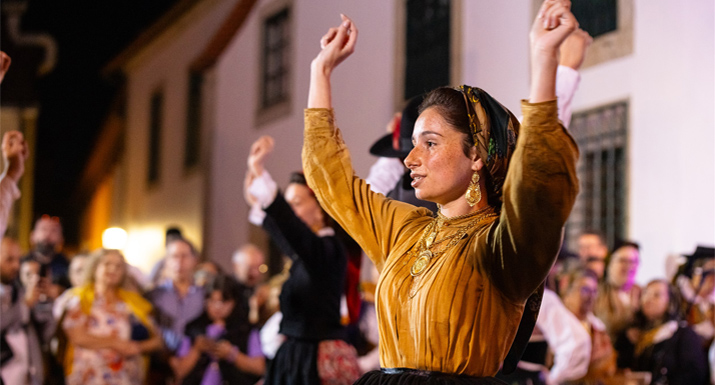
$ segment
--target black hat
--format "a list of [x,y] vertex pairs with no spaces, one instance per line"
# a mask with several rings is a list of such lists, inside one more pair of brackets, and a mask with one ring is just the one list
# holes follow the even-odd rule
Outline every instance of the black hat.
[[690,255],[686,255],[687,260],[681,268],[683,269],[683,274],[687,276],[692,277],[695,268],[702,266],[706,262],[715,258],[715,248],[702,246],[697,246],[695,252]]
[[396,129],[399,135],[398,142],[399,149],[393,148],[393,134],[387,134],[374,143],[370,149],[371,154],[377,156],[393,158],[405,158],[412,149],[412,135],[415,123],[419,115],[418,108],[424,98],[424,94],[411,99],[403,110],[400,124]]

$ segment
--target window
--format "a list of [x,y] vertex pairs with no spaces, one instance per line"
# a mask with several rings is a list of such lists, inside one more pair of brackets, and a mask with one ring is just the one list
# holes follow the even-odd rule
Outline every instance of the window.
[[580,192],[567,225],[568,242],[573,245],[577,236],[586,229],[600,230],[606,237],[607,244],[612,245],[616,239],[625,238],[627,218],[626,198],[628,102],[623,101],[573,115],[570,130],[579,145],[581,157],[578,163],[578,174],[580,181]]
[[262,86],[260,107],[263,111],[289,101],[289,61],[290,35],[289,27],[290,11],[287,6],[281,10],[273,14],[265,19],[263,28],[262,81]]
[[200,159],[201,139],[201,126],[202,90],[203,77],[201,73],[191,72],[189,80],[187,114],[185,138],[184,165],[184,169],[189,169],[197,165]]
[[617,0],[574,0],[572,3],[572,12],[579,22],[580,28],[588,32],[594,38],[617,29]]
[[[571,10],[579,22],[580,27],[589,33],[594,39],[585,58],[581,70],[615,59],[633,54],[634,37],[633,30],[634,0],[572,0]],[[532,13],[534,18],[544,0],[532,0]]]
[[408,0],[406,3],[405,58],[404,101],[438,87],[450,85],[450,37],[451,33],[450,14],[451,0]]
[[157,92],[152,95],[150,105],[149,147],[148,158],[148,169],[147,180],[149,184],[156,183],[159,179],[160,175],[161,141],[162,122],[163,95],[161,92]]

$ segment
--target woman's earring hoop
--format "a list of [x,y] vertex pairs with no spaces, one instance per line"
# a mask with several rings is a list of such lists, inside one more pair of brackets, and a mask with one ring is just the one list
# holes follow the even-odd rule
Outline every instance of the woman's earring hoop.
[[478,172],[475,171],[473,175],[470,183],[466,192],[465,197],[470,207],[474,207],[478,203],[480,202],[482,197],[480,188],[479,183],[480,178]]

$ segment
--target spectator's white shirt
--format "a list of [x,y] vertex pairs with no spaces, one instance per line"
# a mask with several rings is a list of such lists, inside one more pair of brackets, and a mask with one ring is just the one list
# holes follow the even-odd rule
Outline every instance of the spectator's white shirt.
[[547,377],[547,384],[558,384],[570,380],[580,379],[587,373],[591,354],[591,338],[580,322],[563,304],[558,296],[552,291],[545,289],[540,311],[537,320],[536,325],[541,331],[554,355],[554,363]]

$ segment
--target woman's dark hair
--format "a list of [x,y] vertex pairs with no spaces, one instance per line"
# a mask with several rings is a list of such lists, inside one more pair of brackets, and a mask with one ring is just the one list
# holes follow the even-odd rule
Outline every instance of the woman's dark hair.
[[[431,91],[426,95],[424,100],[420,105],[418,110],[420,114],[429,108],[436,108],[443,119],[453,128],[464,135],[464,139],[462,143],[463,152],[469,159],[472,149],[475,145],[470,126],[470,121],[468,115],[465,98],[462,92],[450,87],[441,87]],[[502,203],[500,195],[494,192],[491,175],[488,170],[483,173],[489,206],[499,209]],[[485,164],[487,160],[483,160]]]
[[459,132],[465,134],[465,138],[463,142],[463,151],[466,157],[470,157],[471,153],[471,149],[475,144],[472,136],[468,114],[463,94],[459,91],[448,87],[442,87],[429,92],[418,109],[420,115],[429,108],[433,107],[437,109],[444,120]]
[[[671,283],[664,279],[656,279],[651,281],[645,286],[644,290],[656,283],[661,283],[666,285],[669,298],[669,302],[664,316],[661,322],[666,322],[674,320],[679,320],[682,318],[681,309],[681,296],[677,289]],[[642,312],[642,309],[639,308],[635,315],[634,322],[635,326],[641,329],[649,329],[658,325],[648,320]]]
[[[317,200],[316,196],[312,189],[308,185],[304,173],[299,171],[295,171],[290,174],[289,184],[297,184],[302,185],[306,187],[310,190],[310,194]],[[333,221],[332,217],[329,216],[322,207],[322,206],[318,200],[318,205],[323,213],[324,222],[324,226],[331,227],[335,228],[337,225]]]
[[638,243],[634,241],[622,239],[617,239],[614,243],[614,247],[612,251],[608,254],[604,262],[606,267],[604,271],[604,279],[609,278],[608,273],[608,268],[613,260],[613,256],[615,252],[622,248],[627,247],[631,247],[635,248],[640,253],[640,247]]
[[307,182],[305,176],[303,172],[295,171],[290,174],[289,183],[294,183],[303,185],[307,187]]
[[613,251],[614,252],[621,248],[626,247],[632,247],[639,251],[640,251],[640,246],[637,242],[629,240],[621,239],[619,239],[615,241]]
[[[218,274],[204,286],[205,301],[209,299],[211,295],[214,291],[220,291],[223,301],[234,300],[234,306],[232,312],[228,316],[225,321],[227,332],[226,339],[237,345],[237,341],[241,338],[241,329],[240,331],[241,320],[247,316],[247,314],[241,314],[242,308],[239,303],[240,295],[240,289],[238,283],[232,277],[225,274]],[[213,322],[209,317],[206,309],[195,319],[189,322],[185,328],[185,334],[193,340],[196,336],[205,334],[206,327]]]
[[240,290],[237,281],[228,275],[218,273],[213,279],[209,280],[204,288],[205,293],[205,298],[208,299],[214,291],[219,291],[224,301],[230,300],[237,301],[240,296]]

